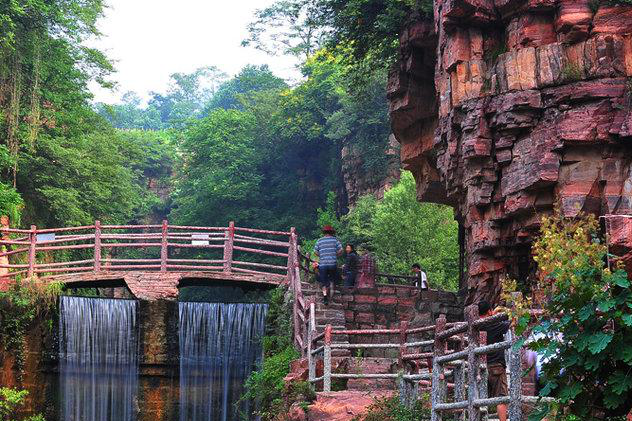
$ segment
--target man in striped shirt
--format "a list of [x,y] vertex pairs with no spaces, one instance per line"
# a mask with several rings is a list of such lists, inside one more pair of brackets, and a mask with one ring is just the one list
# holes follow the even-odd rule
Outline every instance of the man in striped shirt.
[[329,225],[324,225],[323,230],[324,236],[317,241],[314,251],[319,258],[319,282],[321,285],[325,304],[328,304],[329,300],[328,287],[334,282],[337,275],[337,257],[342,255],[342,246],[340,242],[335,236],[335,230]]

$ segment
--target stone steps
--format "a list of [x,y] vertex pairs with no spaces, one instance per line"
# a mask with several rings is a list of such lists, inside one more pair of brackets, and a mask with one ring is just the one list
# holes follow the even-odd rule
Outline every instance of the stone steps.
[[[391,358],[352,357],[349,360],[347,370],[349,374],[362,374],[366,373],[375,374],[396,374],[398,370],[397,365],[397,359]],[[395,379],[349,379],[347,383],[347,390],[367,391],[376,390],[396,390],[397,385]]]

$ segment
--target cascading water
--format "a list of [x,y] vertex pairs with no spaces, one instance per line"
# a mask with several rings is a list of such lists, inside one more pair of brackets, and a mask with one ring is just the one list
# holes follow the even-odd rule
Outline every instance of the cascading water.
[[263,304],[233,304],[181,302],[179,308],[180,380],[180,421],[231,421],[239,419],[239,414],[250,414],[252,410],[250,402],[245,401],[238,402],[243,392],[244,382],[261,360],[262,354],[260,339],[263,335],[267,305]]
[[131,421],[136,419],[137,407],[136,399],[138,386],[138,343],[137,302],[130,300],[72,297],[60,297],[60,343],[61,421]]

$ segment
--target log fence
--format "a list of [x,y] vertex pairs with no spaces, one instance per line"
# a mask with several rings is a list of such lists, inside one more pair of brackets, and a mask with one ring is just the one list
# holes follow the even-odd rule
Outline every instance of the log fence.
[[[447,323],[445,316],[441,315],[433,325],[411,328],[404,321],[398,329],[370,329],[358,330],[336,329],[327,324],[322,332],[318,332],[315,325],[315,308],[312,302],[308,308],[307,327],[307,338],[303,354],[307,357],[309,382],[327,392],[331,391],[332,379],[388,379],[397,380],[401,400],[411,406],[418,398],[422,389],[430,392],[432,406],[431,421],[442,421],[446,414],[455,415],[457,420],[487,420],[489,405],[508,404],[510,420],[521,420],[523,416],[523,404],[534,404],[552,399],[523,395],[522,383],[523,369],[522,365],[524,346],[517,345],[519,339],[512,335],[512,339],[493,344],[487,346],[485,327],[492,323],[507,320],[507,315],[499,314],[485,318],[479,318],[477,305],[466,307],[466,322]],[[340,349],[364,349],[375,348],[399,350],[399,373],[335,373],[332,369],[332,351]],[[489,398],[487,394],[488,382],[486,355],[496,351],[506,351],[509,356],[508,361],[509,395]],[[331,339],[337,335],[399,335],[399,341],[380,343],[336,343]],[[322,373],[316,373],[322,362]],[[414,337],[423,334],[424,338]]]
[[158,225],[107,225],[95,220],[94,225],[73,227],[38,229],[34,224],[29,230],[0,227],[0,278],[9,279],[37,277],[41,279],[58,277],[70,274],[99,273],[123,271],[196,272],[217,272],[268,277],[280,283],[288,280],[293,276],[288,270],[294,267],[296,246],[296,234],[294,229],[288,232],[236,227],[232,221],[228,227],[203,227],[170,225],[166,220]]

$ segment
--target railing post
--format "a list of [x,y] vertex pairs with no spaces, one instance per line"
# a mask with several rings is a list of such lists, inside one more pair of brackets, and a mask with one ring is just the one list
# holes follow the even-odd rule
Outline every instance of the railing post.
[[332,331],[332,327],[329,323],[325,328],[324,335],[323,366],[324,364],[323,381],[323,392],[331,392],[331,374],[332,366],[331,353]]
[[437,362],[437,358],[445,354],[446,341],[439,338],[439,334],[445,330],[446,322],[446,317],[442,313],[436,321],[435,325],[434,352],[432,371],[431,414],[431,421],[442,421],[442,412],[435,409],[437,404],[445,402],[446,393],[446,389],[443,365]]
[[161,243],[161,247],[160,268],[160,272],[167,272],[168,248],[168,220],[162,220]]
[[224,259],[223,269],[225,273],[230,273],[232,270],[233,250],[234,244],[234,239],[235,225],[234,221],[231,221],[228,228],[225,233],[224,252],[223,260]]
[[35,272],[36,258],[37,229],[36,225],[31,225],[30,230],[29,239],[30,243],[29,248],[28,261],[27,278],[33,277]]
[[94,250],[94,271],[98,273],[101,269],[101,224],[99,220],[95,220],[95,227]]
[[[291,227],[290,232],[288,254],[287,266],[288,274],[288,281],[291,282],[292,280],[292,275],[294,272],[294,268],[297,263],[298,265],[297,252],[297,244],[296,231],[295,227]],[[289,287],[296,293],[296,285],[290,283]],[[294,279],[294,282],[300,282],[300,278],[298,279]]]
[[316,376],[316,366],[314,357],[311,352],[314,346],[314,341],[313,339],[316,332],[315,319],[315,303],[311,301],[309,306],[308,325],[308,364],[309,378],[313,380]]
[[473,350],[480,346],[480,339],[479,330],[474,327],[474,323],[479,317],[477,305],[471,305],[465,308],[465,316],[468,326],[468,358],[467,362],[468,366],[468,421],[481,421],[481,410],[473,405],[474,400],[479,399],[480,356],[474,354]]
[[313,333],[310,327],[307,333],[307,349],[308,371],[308,379],[310,384],[316,376],[315,364],[314,357],[312,354],[313,346]]
[[[479,399],[488,398],[488,377],[487,358],[487,354],[482,354],[478,356],[479,360],[479,365],[480,369],[478,381],[479,383]],[[487,345],[487,331],[479,331],[479,346],[483,346]],[[485,420],[487,420],[488,414],[488,407],[481,407],[481,417]]]
[[408,321],[403,321],[400,323],[399,342],[400,340],[399,359],[400,367],[404,370],[404,356],[406,353],[406,347],[405,345],[407,342],[408,329],[409,325]]
[[510,367],[510,388],[509,392],[510,400],[508,411],[509,419],[514,420],[518,420],[522,419],[522,369],[521,365],[522,361],[522,351],[521,347],[516,347],[515,345],[520,338],[514,338],[512,346],[510,349],[510,359],[509,363]]

